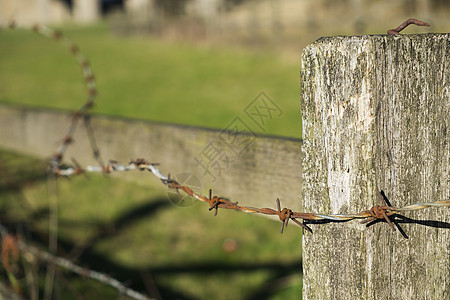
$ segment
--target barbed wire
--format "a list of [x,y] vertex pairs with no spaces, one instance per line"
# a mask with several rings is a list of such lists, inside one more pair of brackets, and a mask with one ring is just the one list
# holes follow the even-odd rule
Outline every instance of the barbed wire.
[[[88,99],[73,115],[72,121],[67,133],[61,145],[50,161],[50,171],[57,176],[67,176],[83,174],[87,172],[95,172],[110,173],[115,171],[148,170],[170,188],[175,189],[181,200],[183,199],[179,193],[180,190],[200,201],[207,202],[210,206],[209,210],[215,210],[216,216],[219,208],[230,209],[244,212],[278,216],[282,223],[281,234],[290,220],[312,233],[312,230],[303,221],[312,221],[346,221],[356,219],[366,219],[361,222],[365,223],[379,219],[385,219],[395,231],[389,217],[399,212],[419,210],[431,207],[450,207],[450,200],[437,201],[432,203],[417,203],[401,208],[393,207],[389,205],[382,206],[376,205],[367,210],[352,214],[324,214],[297,212],[287,208],[281,209],[280,199],[276,199],[277,211],[270,208],[258,208],[238,205],[238,201],[234,203],[225,198],[213,195],[210,188],[208,197],[195,193],[188,185],[182,185],[168,175],[163,175],[155,163],[150,163],[144,159],[137,159],[126,165],[121,164],[115,160],[111,160],[106,164],[102,161],[99,148],[97,146],[88,110],[92,108],[96,94],[96,84],[92,70],[87,59],[81,52],[78,46],[60,32],[45,26],[36,24],[28,28],[41,35],[58,41],[66,47],[75,57],[82,68],[88,91]],[[61,165],[64,153],[73,141],[73,135],[80,118],[83,118],[93,155],[100,166],[88,166],[84,170],[76,160],[72,158],[73,166],[65,166]],[[7,27],[15,28],[16,24],[12,21]],[[377,191],[378,195],[382,200],[381,193]],[[296,219],[302,219],[301,223]]]
[[[73,137],[76,131],[79,121],[83,119],[90,145],[93,153],[93,157],[98,161],[99,165],[104,165],[97,146],[93,130],[88,112],[94,105],[94,101],[97,93],[95,78],[91,67],[86,57],[80,50],[80,48],[67,37],[60,32],[44,25],[38,24],[30,26],[21,25],[20,28],[30,30],[45,37],[55,40],[65,46],[76,59],[81,67],[87,88],[87,99],[79,109],[73,112],[71,122],[65,136],[56,152],[52,156],[48,165],[48,180],[53,182],[61,166],[64,155],[68,148],[73,142]],[[115,288],[120,293],[135,299],[150,299],[142,294],[126,287],[117,280],[109,276],[99,272],[80,267],[68,260],[50,253],[28,245],[19,238],[17,238],[17,247],[21,252],[32,254],[35,258],[48,262],[50,278],[46,278],[46,284],[45,293],[47,297],[50,297],[53,282],[54,265],[64,268],[82,276],[88,277]],[[2,248],[5,245],[11,245],[12,236],[3,225],[0,224],[0,230],[2,237]],[[50,230],[50,250],[56,253],[56,248],[51,245],[56,245],[57,233]],[[5,27],[9,29],[14,29],[18,27],[16,22],[12,21]],[[7,253],[2,258],[3,265],[7,268],[9,262],[3,258],[11,256]],[[57,222],[50,222],[57,231]],[[75,159],[71,159],[74,165],[79,165]],[[56,214],[53,207],[51,210],[56,217]],[[0,30],[4,28],[0,24]],[[47,282],[51,283],[47,287]],[[16,292],[21,293],[17,289]],[[9,279],[14,279],[14,276]]]
[[[95,140],[91,138],[92,136],[92,130],[90,130],[88,111],[94,106],[94,101],[97,94],[97,88],[95,78],[90,64],[85,55],[81,52],[79,47],[71,40],[60,32],[42,24],[35,24],[30,26],[24,25],[20,25],[21,30],[22,29],[30,30],[38,34],[56,41],[63,45],[75,58],[81,67],[87,90],[87,99],[79,109],[73,112],[71,122],[66,134],[61,144],[50,160],[49,167],[51,172],[54,173],[63,159],[64,154],[71,143],[73,143],[73,137],[80,119],[84,119],[94,157],[96,158],[100,165],[103,165],[98,149],[95,144]],[[19,27],[15,21],[11,21],[5,27],[9,29],[14,29]],[[0,26],[0,30],[4,27]]]
[[[21,28],[29,29],[43,36],[56,40],[66,47],[75,57],[81,67],[88,91],[87,101],[73,113],[71,123],[61,144],[49,162],[48,173],[59,177],[66,177],[85,174],[89,172],[106,174],[114,172],[123,172],[135,170],[148,171],[169,188],[175,190],[182,201],[180,190],[190,196],[198,200],[209,204],[209,211],[213,210],[216,216],[219,209],[228,209],[250,213],[278,216],[281,223],[281,234],[290,220],[312,234],[312,230],[305,221],[326,221],[335,222],[362,219],[362,224],[377,220],[385,220],[394,231],[395,229],[390,218],[399,212],[415,211],[433,207],[450,207],[450,200],[437,201],[430,203],[418,203],[399,208],[390,205],[382,190],[376,192],[380,199],[384,200],[386,205],[376,205],[367,210],[351,214],[323,214],[304,212],[297,212],[287,208],[281,209],[281,203],[277,197],[276,202],[277,209],[267,208],[259,208],[241,205],[236,202],[232,202],[226,198],[214,195],[211,188],[208,196],[201,195],[186,185],[181,184],[168,175],[166,176],[157,168],[158,164],[149,162],[142,158],[130,161],[126,166],[112,159],[105,164],[101,158],[99,149],[96,142],[88,111],[93,107],[96,94],[96,82],[88,60],[81,52],[78,46],[60,32],[43,25],[34,25],[29,27],[21,26]],[[83,268],[66,259],[62,258],[50,253],[28,245],[20,239],[15,239],[18,248],[22,252],[30,254],[39,259],[59,266],[82,276],[88,277],[113,287],[121,293],[135,299],[149,299],[144,295],[128,288],[115,279],[99,272]],[[62,160],[67,149],[73,142],[73,137],[80,119],[83,119],[91,147],[94,159],[98,162],[98,166],[88,166],[84,168],[73,158],[73,166],[62,165]],[[11,236],[4,226],[0,224],[0,231],[3,241],[8,240],[11,246]],[[16,23],[12,22],[6,27],[12,29],[16,28]]]
[[[88,99],[73,115],[71,124],[61,145],[53,156],[49,164],[51,173],[57,176],[67,176],[83,174],[87,172],[96,172],[109,173],[117,171],[148,170],[170,188],[175,189],[181,200],[183,199],[179,193],[180,190],[200,201],[210,204],[209,210],[215,210],[216,216],[219,208],[230,209],[244,212],[278,216],[282,223],[281,234],[290,220],[312,233],[312,230],[303,221],[312,221],[346,221],[356,219],[366,219],[361,222],[365,223],[379,219],[385,219],[394,231],[395,230],[389,218],[397,212],[419,210],[431,207],[450,207],[450,200],[438,201],[431,203],[418,203],[401,208],[393,207],[389,205],[381,206],[376,205],[367,210],[352,214],[324,214],[297,212],[287,208],[281,209],[280,199],[276,199],[277,211],[270,208],[258,208],[238,205],[238,202],[234,203],[225,198],[211,195],[213,190],[209,189],[209,198],[195,192],[187,185],[182,185],[168,175],[163,175],[155,163],[150,163],[144,159],[137,159],[126,165],[121,164],[113,159],[105,164],[102,160],[96,142],[88,111],[93,106],[96,93],[96,84],[92,70],[87,59],[81,52],[78,46],[60,32],[45,26],[37,24],[27,28],[41,35],[58,41],[66,47],[75,57],[82,68],[88,91]],[[66,166],[61,164],[64,154],[68,147],[73,141],[73,135],[80,118],[83,118],[94,158],[98,161],[99,166],[88,166],[84,170],[76,160],[72,158],[73,166]],[[11,22],[7,27],[16,28],[15,22]],[[377,191],[381,199],[381,193]],[[296,219],[302,219],[301,223]]]
[[[183,199],[179,193],[180,189],[188,195],[196,199],[209,204],[209,210],[215,210],[216,216],[219,208],[235,210],[244,212],[278,216],[282,224],[280,232],[283,233],[284,226],[286,228],[290,219],[298,225],[312,233],[312,229],[307,226],[303,221],[318,221],[322,220],[335,221],[347,221],[357,219],[363,219],[362,224],[376,220],[386,220],[393,230],[395,230],[389,218],[391,216],[399,212],[404,212],[420,210],[432,207],[450,207],[450,200],[437,201],[430,203],[417,203],[400,208],[387,205],[382,206],[376,205],[367,210],[351,214],[332,214],[328,215],[324,214],[299,212],[294,211],[288,208],[281,209],[280,200],[276,198],[277,210],[269,208],[258,208],[238,205],[238,202],[232,202],[225,198],[212,195],[212,191],[210,188],[208,197],[197,193],[187,185],[182,185],[174,179],[164,175],[156,166],[160,164],[147,162],[144,158],[130,161],[126,166],[118,162],[111,159],[104,167],[88,166],[84,170],[80,166],[59,168],[55,171],[58,176],[68,176],[84,174],[86,172],[100,172],[104,173],[119,172],[124,172],[134,170],[147,170],[169,188],[175,190],[182,201]],[[377,191],[379,198],[383,200],[385,196],[383,191]],[[297,221],[301,218],[302,222]]]
[[8,272],[12,272],[11,267],[12,263],[11,259],[17,261],[19,257],[19,250],[24,254],[28,254],[39,260],[43,261],[50,262],[62,268],[70,271],[83,277],[87,277],[112,287],[117,290],[121,294],[139,300],[150,300],[152,299],[134,290],[127,287],[116,279],[105,274],[87,268],[81,267],[69,260],[52,254],[29,245],[21,239],[16,237],[9,233],[7,229],[2,225],[0,223],[0,232],[2,239],[2,262],[5,268]]

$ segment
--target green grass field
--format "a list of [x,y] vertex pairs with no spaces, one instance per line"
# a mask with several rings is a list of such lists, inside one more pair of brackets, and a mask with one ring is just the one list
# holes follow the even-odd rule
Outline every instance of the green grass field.
[[[149,185],[144,187],[107,176],[91,175],[89,179],[81,176],[69,180],[59,179],[57,195],[59,253],[95,270],[102,271],[130,284],[132,288],[146,291],[149,279],[164,298],[197,299],[299,299],[301,292],[301,230],[293,224],[281,235],[279,231],[280,224],[269,219],[233,211],[220,210],[218,216],[208,210],[208,204],[197,203],[193,206],[183,208],[170,204],[165,187],[146,174],[142,174],[149,177]],[[46,247],[49,217],[49,191],[46,179],[45,162],[11,153],[0,151],[2,167],[0,214],[3,221],[29,239],[33,236],[40,242],[42,249]],[[114,296],[115,291],[89,280],[79,278],[61,269],[57,285],[65,299],[75,298],[74,288],[88,298],[108,299]],[[28,291],[27,282],[19,272],[23,290]],[[41,275],[45,274],[45,268],[35,266]],[[11,182],[19,183],[20,189],[14,188]],[[231,242],[231,249],[225,246]]]
[[[279,232],[280,224],[266,218],[230,211],[220,211],[216,218],[204,202],[185,208],[173,206],[167,198],[167,189],[156,180],[151,179],[145,187],[126,182],[116,177],[90,175],[89,179],[82,177],[58,181],[58,234],[60,254],[93,269],[107,273],[139,290],[158,292],[169,299],[299,299],[301,294],[301,230],[292,224],[282,236]],[[299,67],[283,61],[272,53],[252,53],[236,49],[222,49],[133,37],[118,37],[110,34],[105,25],[63,28],[64,33],[79,45],[92,64],[98,84],[99,95],[94,109],[96,113],[192,125],[223,128],[237,116],[241,116],[245,107],[263,90],[284,112],[281,117],[273,119],[259,132],[301,138],[299,106]],[[86,100],[86,92],[79,66],[65,48],[55,42],[27,31],[0,31],[0,102],[74,110]],[[42,161],[7,152],[0,152],[2,170],[0,211],[3,220],[10,220],[12,228],[45,248],[48,240],[49,200],[44,165]],[[68,299],[75,299],[80,291],[85,298],[109,299],[116,296],[116,291],[61,270],[54,290]],[[45,267],[34,265],[41,278],[45,277]],[[18,274],[25,291],[28,284],[22,274]],[[236,247],[231,251],[224,246],[231,241]]]
[[[91,63],[98,83],[99,94],[94,112],[98,113],[182,124],[224,128],[261,92],[265,92],[283,111],[283,115],[273,119],[259,132],[301,138],[299,91],[299,66],[282,60],[273,53],[263,52],[250,52],[242,50],[213,47],[202,47],[184,43],[164,42],[149,38],[129,37],[118,37],[110,34],[106,26],[100,25],[94,27],[73,27],[63,28],[63,32],[80,47]],[[85,101],[86,88],[78,64],[68,51],[57,42],[28,31],[0,31],[0,102],[6,102],[65,109],[75,109]]]

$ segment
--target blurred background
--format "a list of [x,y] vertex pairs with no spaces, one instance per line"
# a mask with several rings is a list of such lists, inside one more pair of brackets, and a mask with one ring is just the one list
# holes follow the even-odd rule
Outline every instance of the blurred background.
[[[245,118],[244,110],[263,91],[283,113],[267,121],[264,127],[251,127],[254,133],[288,137],[301,142],[300,75],[300,58],[302,49],[322,36],[343,35],[383,34],[412,17],[428,22],[432,27],[408,27],[403,33],[449,32],[450,24],[450,0],[129,0],[125,1],[113,0],[0,0],[0,105],[67,110],[73,111],[86,100],[86,87],[78,65],[66,50],[55,42],[19,28],[37,23],[46,24],[61,31],[79,46],[92,65],[99,92],[93,112],[104,115],[218,129],[225,129],[237,117]],[[184,207],[173,205],[164,186],[154,180],[144,185],[122,180],[125,175],[111,177],[90,175],[88,179],[81,177],[58,181],[58,254],[84,266],[107,273],[133,288],[159,299],[301,299],[301,230],[292,225],[280,236],[279,224],[270,219],[222,210],[215,219],[204,204],[198,203]],[[43,249],[48,248],[50,219],[55,212],[48,204],[54,192],[47,182],[45,159],[0,148],[0,221],[11,231]],[[117,296],[117,291],[59,269],[52,292],[53,299],[109,299]],[[46,265],[32,258],[23,256],[12,273],[2,268],[2,283],[11,287],[11,275],[18,279],[23,298],[36,299],[45,297]],[[13,20],[18,26],[13,30],[5,29]],[[244,205],[245,199],[230,199]],[[301,192],[299,184],[297,193],[299,204]]]
[[[0,0],[0,24],[6,25],[13,20],[24,25],[39,23],[48,24],[62,30],[79,45],[91,62],[98,81],[99,97],[95,111],[101,113],[222,129],[250,103],[261,92],[265,92],[284,112],[283,118],[271,121],[264,129],[264,133],[301,138],[301,125],[299,109],[299,71],[301,51],[306,45],[323,36],[340,35],[383,34],[412,17],[431,23],[431,27],[409,26],[403,33],[447,32],[450,24],[450,0],[268,0],[264,1],[240,0],[107,0],[100,1],[78,0],[18,0],[14,1]],[[75,84],[82,84],[82,80],[77,80],[78,70],[69,63],[62,67],[56,59],[48,59],[56,55],[62,62],[65,53],[49,41],[36,41],[38,37],[30,37],[26,34],[5,32],[3,36],[1,80],[6,80],[1,88],[1,101],[29,104],[69,109],[75,108],[73,99],[80,99],[84,90]],[[25,79],[35,77],[31,71],[40,67],[36,72],[52,87],[52,91],[40,88],[41,82]],[[69,94],[62,98],[56,93],[52,95],[59,85]],[[9,43],[10,39],[19,41],[24,34],[31,44]],[[36,92],[45,91],[47,101],[37,101]],[[27,67],[18,70],[14,55]],[[30,57],[27,46],[40,49]],[[206,102],[213,109],[202,109]],[[22,82],[19,89],[17,83],[19,78]],[[54,71],[52,64],[59,67]],[[58,56],[58,49],[64,54]]]
[[400,24],[406,18],[413,17],[431,22],[435,33],[444,30],[449,23],[448,15],[450,4],[448,0],[276,0],[102,0],[95,1],[83,0],[37,0],[33,1],[21,0],[1,0],[0,5],[0,20],[4,22],[13,19],[25,23],[36,22],[48,24],[59,24],[64,22],[91,23],[106,19],[110,21],[111,28],[114,32],[126,35],[133,34],[153,35],[163,38],[188,40],[195,43],[218,43],[222,45],[270,46],[298,53],[305,45],[314,41],[317,37],[337,34],[356,35],[372,33],[381,33]]

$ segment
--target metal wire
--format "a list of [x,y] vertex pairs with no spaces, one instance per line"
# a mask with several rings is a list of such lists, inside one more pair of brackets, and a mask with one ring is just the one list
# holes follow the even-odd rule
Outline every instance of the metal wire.
[[[44,25],[36,24],[31,26],[21,25],[20,28],[30,30],[40,35],[54,40],[58,42],[68,49],[78,62],[81,67],[87,90],[87,100],[80,108],[73,113],[71,123],[64,138],[62,143],[53,156],[50,162],[50,168],[54,173],[58,166],[61,162],[66,151],[69,146],[73,141],[73,136],[77,128],[78,122],[81,118],[85,118],[85,121],[88,122],[88,118],[86,118],[89,110],[93,107],[95,98],[97,93],[96,88],[96,81],[91,67],[85,55],[80,50],[78,46],[60,32]],[[13,21],[6,26],[10,29],[15,29],[18,25]],[[100,161],[99,152],[95,152],[95,147],[93,147],[94,155],[100,164],[104,164]],[[92,144],[92,139],[90,139],[90,140]]]
[[[6,228],[2,225],[0,225],[0,233],[3,241],[9,241],[9,247],[6,251],[9,253],[3,253],[2,258],[3,265],[7,268],[11,265],[11,261],[4,259],[10,256],[9,252],[18,252],[19,250],[24,253],[31,255],[39,260],[53,263],[64,269],[68,270],[81,276],[90,278],[97,281],[114,288],[121,294],[139,300],[151,300],[147,296],[127,287],[116,279],[103,273],[79,266],[67,259],[56,256],[50,253],[29,245],[19,238],[17,238],[10,234]],[[6,252],[4,247],[2,244],[3,252]],[[15,258],[17,261],[18,257]]]
[[[450,207],[450,200],[438,201],[431,203],[419,203],[400,208],[388,206],[374,206],[368,210],[352,214],[334,214],[328,215],[324,214],[296,212],[286,208],[281,209],[279,198],[277,201],[277,211],[270,208],[258,208],[239,205],[219,196],[212,196],[211,189],[208,197],[195,193],[191,188],[180,184],[169,176],[164,176],[154,163],[150,163],[143,159],[132,160],[127,166],[112,160],[105,164],[101,160],[99,150],[95,142],[92,128],[88,124],[89,120],[88,111],[93,106],[96,93],[96,84],[92,70],[86,58],[80,51],[78,46],[58,31],[42,25],[34,25],[28,28],[43,36],[56,40],[66,47],[76,58],[82,69],[88,90],[88,99],[78,110],[74,112],[71,124],[61,146],[53,156],[50,162],[49,170],[58,176],[68,176],[82,174],[86,172],[100,172],[107,173],[119,171],[142,170],[148,170],[170,188],[175,189],[179,194],[179,189],[191,196],[210,205],[210,210],[215,210],[216,216],[219,208],[230,209],[251,213],[270,215],[277,215],[282,222],[281,233],[290,220],[307,230],[313,232],[303,221],[318,221],[322,220],[335,221],[344,221],[363,218],[365,222],[378,219],[385,219],[394,230],[394,228],[388,217],[398,212],[403,212],[423,209],[431,207]],[[61,163],[64,153],[73,140],[73,135],[80,117],[84,118],[94,157],[100,166],[87,166],[85,170],[73,159],[74,167],[62,167]],[[410,18],[395,30],[399,31],[410,24],[429,26],[427,23]],[[8,27],[14,29],[17,25],[13,22]],[[300,223],[297,219],[302,219]]]
[[[100,152],[96,144],[92,129],[89,123],[88,111],[92,108],[96,94],[96,82],[91,68],[86,58],[72,41],[57,31],[42,25],[35,25],[28,28],[43,36],[56,40],[66,47],[75,57],[82,69],[88,91],[87,101],[77,110],[73,114],[72,120],[63,142],[49,162],[49,172],[56,175],[65,177],[93,172],[103,173],[122,172],[136,170],[147,170],[168,187],[176,190],[180,197],[179,190],[200,201],[208,203],[210,211],[214,210],[216,216],[219,209],[228,209],[251,213],[278,216],[281,222],[281,234],[290,220],[308,231],[313,232],[304,221],[345,221],[357,219],[363,219],[362,224],[376,220],[385,219],[392,229],[395,230],[389,217],[394,215],[398,212],[414,211],[429,208],[450,207],[450,200],[438,201],[430,203],[418,203],[399,208],[388,205],[382,206],[374,206],[367,210],[351,214],[325,214],[298,212],[286,208],[281,209],[280,200],[276,198],[277,210],[270,208],[258,208],[240,205],[236,202],[232,202],[225,198],[213,195],[210,188],[208,197],[194,192],[189,186],[183,185],[168,176],[163,175],[161,171],[156,167],[158,164],[148,162],[144,159],[136,159],[125,165],[112,160],[105,164],[100,157]],[[117,280],[104,274],[77,266],[69,260],[55,256],[49,253],[30,246],[19,240],[16,243],[22,252],[26,252],[42,260],[53,263],[80,275],[89,277],[114,287],[121,293],[136,299],[148,299],[146,296],[127,288]],[[84,169],[73,159],[74,166],[62,166],[61,162],[68,147],[73,141],[73,135],[76,130],[78,122],[82,117],[84,119],[94,157],[100,166],[88,166]],[[430,26],[426,23],[417,20],[409,19],[389,34],[396,34],[411,23],[422,26]],[[9,235],[5,227],[0,224],[0,231],[3,240]],[[16,24],[12,21],[7,28],[15,28]]]
[[345,221],[357,219],[364,219],[363,223],[378,219],[385,219],[391,225],[388,217],[400,212],[414,211],[434,207],[450,207],[450,200],[438,201],[430,203],[417,203],[400,208],[389,206],[374,206],[367,210],[351,214],[330,214],[330,215],[314,213],[295,212],[290,209],[286,208],[281,209],[279,199],[277,199],[277,210],[269,208],[260,208],[238,205],[225,198],[212,195],[211,189],[208,197],[194,192],[189,186],[183,185],[168,176],[164,176],[156,166],[157,164],[148,162],[144,159],[132,160],[127,166],[115,161],[109,161],[104,167],[88,166],[85,170],[78,167],[72,167],[60,168],[56,170],[56,174],[62,176],[68,176],[81,174],[85,172],[102,172],[106,173],[115,172],[121,172],[133,170],[147,170],[162,182],[170,188],[176,190],[178,194],[180,190],[200,201],[210,204],[210,210],[215,210],[216,216],[219,208],[236,210],[248,213],[253,213],[278,216],[282,224],[281,233],[283,229],[287,225],[289,220],[293,220],[298,225],[311,232],[313,231],[303,222],[298,222],[297,219],[313,221],[325,220],[334,221]]

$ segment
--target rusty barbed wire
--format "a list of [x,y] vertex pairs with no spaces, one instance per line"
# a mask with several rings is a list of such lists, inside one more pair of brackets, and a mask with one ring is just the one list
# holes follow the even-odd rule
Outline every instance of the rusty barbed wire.
[[398,28],[388,30],[387,33],[390,35],[398,35],[403,29],[412,24],[419,26],[425,26],[430,27],[431,25],[426,22],[412,18],[410,18],[397,27]]
[[[30,26],[20,26],[20,28],[30,30],[40,35],[54,40],[60,43],[68,49],[78,62],[81,67],[87,90],[87,99],[79,109],[73,112],[70,125],[57,151],[52,155],[48,165],[48,183],[56,178],[52,175],[57,175],[59,169],[61,169],[61,163],[64,155],[69,145],[73,143],[73,137],[78,125],[80,119],[83,119],[86,130],[94,157],[100,165],[104,165],[100,155],[100,152],[96,144],[95,139],[88,112],[93,107],[95,98],[97,93],[96,87],[96,83],[91,66],[87,59],[81,51],[79,47],[59,31],[53,29],[41,24],[37,24]],[[56,202],[54,201],[50,209],[52,212],[50,222],[49,231],[53,228],[55,232],[51,232],[49,240],[49,250],[54,253],[56,252],[57,238],[57,209]],[[51,293],[53,288],[54,266],[57,262],[57,259],[47,259],[48,265],[48,270],[45,282],[44,298],[51,297]],[[104,283],[111,285],[122,292],[128,291],[111,278]],[[16,22],[12,21],[5,28],[12,29],[19,28]],[[81,168],[76,160],[72,158],[73,163],[77,166],[76,169],[81,175]],[[146,299],[139,296],[137,299]],[[47,255],[54,255],[49,253]],[[93,273],[93,276],[97,274]]]
[[[73,112],[71,123],[64,138],[63,138],[60,146],[52,157],[49,166],[53,174],[57,170],[69,145],[73,143],[73,137],[80,119],[83,117],[88,136],[91,136],[89,121],[88,112],[94,105],[94,101],[97,94],[96,83],[93,71],[88,60],[85,55],[81,52],[79,47],[71,40],[59,31],[41,24],[35,24],[30,26],[24,25],[19,25],[14,21],[10,21],[5,27],[9,29],[14,29],[18,28],[30,30],[40,35],[54,40],[58,42],[68,49],[78,62],[81,67],[87,88],[87,99],[83,105],[77,110]],[[96,147],[95,143],[91,137],[90,139],[91,147],[93,150],[94,159],[95,157],[101,166],[103,163],[100,157],[100,153]]]
[[[96,144],[93,130],[89,122],[90,119],[86,112],[93,106],[96,93],[96,85],[92,70],[86,58],[80,51],[78,46],[60,32],[42,25],[34,25],[30,28],[37,33],[60,42],[75,56],[82,68],[88,89],[88,99],[78,110],[73,113],[72,122],[62,144],[50,162],[51,172],[56,175],[65,177],[73,175],[87,174],[85,172],[95,172],[110,173],[115,171],[148,170],[170,188],[175,189],[180,198],[180,190],[193,197],[210,205],[209,211],[214,210],[216,216],[219,208],[229,209],[252,213],[278,216],[282,223],[281,234],[290,220],[312,233],[312,230],[303,222],[324,220],[333,221],[346,221],[356,219],[366,219],[361,223],[365,223],[379,219],[385,219],[392,229],[394,229],[389,217],[401,211],[410,211],[424,209],[430,207],[445,207],[450,206],[450,200],[438,201],[431,203],[419,203],[400,208],[389,206],[374,206],[368,210],[353,214],[324,214],[296,212],[286,208],[281,209],[280,199],[276,199],[277,211],[270,208],[258,208],[238,205],[238,201],[234,203],[225,198],[211,195],[213,190],[209,189],[209,197],[195,193],[189,186],[179,184],[176,180],[162,174],[155,163],[150,163],[144,159],[133,160],[127,165],[123,165],[116,161],[112,160],[105,164],[100,157],[100,152]],[[94,157],[100,166],[88,166],[84,169],[73,159],[74,166],[67,167],[60,164],[67,148],[73,141],[73,136],[78,120],[83,117]],[[388,31],[389,34],[397,34],[411,23],[420,26],[430,26],[428,23],[412,18],[407,20],[396,28]],[[12,29],[18,27],[14,21],[7,26]],[[302,219],[301,223],[296,219]]]
[[[59,177],[67,177],[77,175],[85,175],[89,172],[107,173],[137,170],[148,171],[169,188],[175,190],[181,199],[180,190],[200,201],[208,203],[210,212],[213,210],[216,217],[219,209],[229,209],[243,212],[277,216],[282,223],[280,231],[282,234],[290,220],[312,234],[312,230],[304,221],[345,221],[357,219],[362,219],[362,224],[378,220],[385,220],[394,231],[395,229],[390,218],[399,212],[413,211],[433,207],[450,207],[450,200],[438,201],[430,203],[418,203],[399,208],[388,205],[381,206],[376,205],[367,210],[352,214],[323,214],[299,212],[286,208],[281,209],[280,199],[276,199],[277,210],[270,208],[258,208],[240,205],[236,202],[232,202],[226,198],[214,195],[210,188],[208,197],[194,192],[189,186],[181,184],[171,177],[163,175],[157,167],[158,163],[151,163],[143,159],[132,160],[126,166],[112,159],[105,164],[102,160],[95,139],[94,132],[91,126],[88,111],[93,107],[96,94],[96,83],[92,70],[88,61],[73,42],[58,31],[42,25],[34,25],[29,28],[37,33],[62,43],[75,57],[82,68],[88,91],[87,101],[77,110],[73,113],[71,123],[61,145],[51,159],[49,165],[49,172]],[[62,258],[50,253],[28,245],[20,239],[12,238],[4,226],[0,224],[0,231],[3,243],[9,243],[2,254],[4,264],[10,265],[9,256],[12,255],[15,259],[15,245],[22,253],[27,253],[39,259],[59,266],[82,276],[88,277],[111,286],[123,294],[136,299],[150,299],[144,295],[128,288],[117,280],[99,272],[80,267],[69,260]],[[100,166],[87,166],[84,170],[76,160],[72,158],[73,166],[62,165],[63,156],[69,146],[73,141],[73,135],[81,118],[83,118],[94,157]],[[397,34],[408,25],[413,24],[421,26],[429,26],[429,24],[415,19],[409,19],[395,29],[389,30],[388,34]],[[17,27],[16,23],[12,22],[6,27],[13,29]],[[377,191],[380,197],[380,191]]]
[[10,268],[10,261],[9,256],[12,252],[13,259],[18,260],[19,256],[19,249],[22,254],[28,254],[41,261],[51,262],[60,267],[83,277],[87,277],[112,287],[117,290],[120,294],[139,300],[150,300],[152,299],[134,290],[127,287],[116,279],[103,273],[79,266],[69,260],[52,254],[29,245],[21,239],[16,237],[9,233],[7,229],[2,225],[0,225],[0,232],[2,239],[2,263],[5,268]]
[[[280,200],[276,198],[277,210],[270,208],[258,208],[246,206],[242,206],[225,198],[212,195],[212,191],[210,188],[208,197],[194,192],[189,186],[183,185],[168,176],[164,176],[158,168],[155,167],[159,164],[149,162],[141,158],[140,159],[132,160],[126,165],[121,164],[117,161],[111,160],[103,167],[91,166],[87,166],[85,170],[77,166],[69,167],[57,170],[57,175],[62,176],[69,176],[83,174],[86,172],[101,172],[105,173],[131,171],[132,170],[147,170],[151,173],[169,188],[176,190],[181,199],[179,193],[180,189],[188,195],[196,199],[209,204],[209,211],[214,210],[216,216],[219,208],[235,210],[249,213],[253,213],[277,216],[282,223],[281,230],[282,234],[290,219],[298,225],[312,233],[312,229],[305,224],[304,221],[347,221],[357,219],[363,219],[362,224],[377,220],[385,220],[393,230],[395,230],[389,217],[401,212],[413,211],[433,207],[450,207],[450,200],[446,200],[429,203],[418,203],[399,208],[387,205],[382,206],[376,205],[367,210],[352,214],[332,214],[328,215],[324,214],[297,212],[287,208],[281,209]],[[379,197],[385,193],[377,191]],[[301,219],[301,222],[296,219]]]

